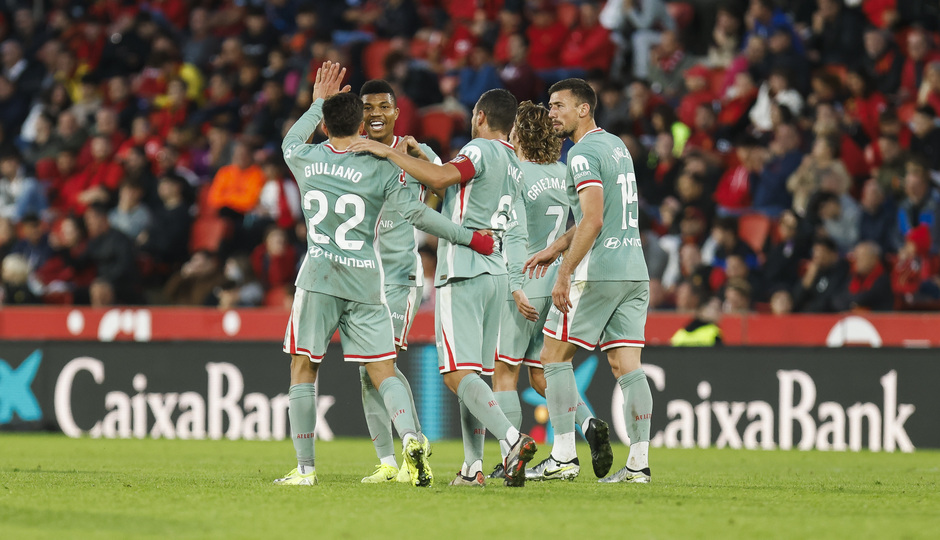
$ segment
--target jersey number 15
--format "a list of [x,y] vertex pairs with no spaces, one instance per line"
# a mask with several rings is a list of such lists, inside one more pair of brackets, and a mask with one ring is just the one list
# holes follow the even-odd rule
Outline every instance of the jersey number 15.
[[638,202],[638,196],[636,186],[636,176],[633,172],[625,174],[620,174],[617,179],[617,184],[621,186],[622,204],[622,229],[626,230],[629,228],[638,228],[638,219],[632,212],[628,212],[628,206]]

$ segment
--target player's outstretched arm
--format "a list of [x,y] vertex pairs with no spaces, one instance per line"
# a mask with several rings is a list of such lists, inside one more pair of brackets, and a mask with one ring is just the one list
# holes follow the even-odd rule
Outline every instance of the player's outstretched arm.
[[473,231],[452,222],[417,199],[397,181],[392,181],[386,186],[385,197],[388,204],[408,221],[417,228],[428,233],[456,244],[465,245],[484,255],[489,255],[493,253],[494,240],[491,235],[485,234],[479,231]]
[[336,63],[327,61],[318,69],[312,95],[313,101],[310,107],[295,123],[287,133],[282,143],[282,149],[286,160],[292,156],[296,147],[307,142],[316,129],[322,119],[322,104],[324,99],[334,94],[349,91],[351,86],[347,85],[341,89],[340,86],[347,70]]
[[366,139],[362,139],[351,144],[347,150],[354,152],[367,152],[379,157],[388,159],[427,187],[437,190],[443,189],[462,181],[461,171],[451,163],[445,163],[440,165],[416,158],[391,148],[379,142]]

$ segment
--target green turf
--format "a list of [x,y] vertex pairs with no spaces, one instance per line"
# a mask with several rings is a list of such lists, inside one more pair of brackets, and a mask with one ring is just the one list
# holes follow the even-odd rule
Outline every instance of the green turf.
[[[361,538],[682,538],[937,538],[940,526],[940,453],[927,451],[908,454],[652,449],[653,483],[649,485],[599,485],[594,481],[586,446],[578,447],[584,470],[576,482],[530,483],[523,489],[510,489],[493,480],[484,490],[446,486],[463,457],[458,442],[436,443],[432,460],[437,482],[429,490],[400,485],[362,485],[359,480],[376,462],[368,440],[317,442],[319,487],[273,487],[271,480],[293,468],[290,442],[130,440],[69,439],[62,436],[1,433],[0,438],[0,538]],[[615,469],[626,457],[625,447],[615,446]],[[486,448],[490,461],[498,454],[494,443]]]

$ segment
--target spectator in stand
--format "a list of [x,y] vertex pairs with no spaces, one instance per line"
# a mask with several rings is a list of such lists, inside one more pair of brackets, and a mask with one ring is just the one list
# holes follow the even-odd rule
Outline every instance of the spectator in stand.
[[738,278],[729,279],[724,288],[722,307],[723,313],[735,313],[742,314],[750,312],[752,287],[746,279]]
[[611,40],[609,30],[600,24],[598,18],[600,10],[598,4],[600,0],[587,0],[580,3],[578,22],[563,39],[558,58],[559,69],[542,72],[542,78],[547,85],[559,80],[571,77],[584,77],[586,73],[595,70],[600,70],[606,73],[610,70],[615,48]]
[[850,176],[859,179],[867,178],[870,173],[864,154],[859,146],[841,123],[841,117],[838,113],[833,102],[822,102],[815,106],[815,119],[812,130],[817,139],[821,137],[834,137],[838,145],[840,160]]
[[906,173],[906,164],[909,159],[909,155],[901,146],[896,135],[881,134],[878,139],[877,144],[880,160],[880,164],[872,171],[886,196],[895,200],[901,200],[904,195],[904,177]]
[[401,37],[412,38],[421,26],[421,18],[414,0],[388,0],[374,23],[376,32],[380,37],[385,38]]
[[672,135],[668,133],[662,133],[656,137],[655,143],[646,160],[646,167],[652,170],[652,175],[637,178],[640,182],[638,192],[645,202],[653,208],[658,208],[666,198],[672,196],[675,192],[675,186],[681,167],[681,163],[675,155],[673,151],[674,144]]
[[632,71],[634,76],[645,79],[649,73],[649,62],[651,49],[660,43],[662,30],[675,31],[676,27],[675,23],[662,0],[608,0],[599,16],[600,23],[611,32],[611,40],[617,44],[617,53],[613,73],[616,80],[626,64],[626,54],[632,50]]
[[242,47],[245,57],[250,60],[257,60],[266,59],[270,50],[278,45],[279,37],[276,30],[270,25],[266,16],[264,7],[250,7],[246,12],[244,21],[245,29],[241,35]]
[[933,62],[940,61],[940,52],[931,46],[932,37],[922,28],[915,27],[907,34],[907,56],[902,69],[901,84],[899,95],[899,102],[915,101],[924,80],[926,66]]
[[118,187],[123,176],[123,168],[111,159],[112,152],[109,138],[104,136],[97,136],[92,139],[91,146],[92,161],[83,171],[68,179],[61,192],[61,196],[66,200],[66,209],[79,213],[84,213],[85,208],[92,203],[108,204]]
[[55,145],[60,149],[66,149],[77,153],[81,148],[87,139],[87,134],[78,122],[74,113],[70,111],[63,111],[57,118],[55,133],[53,140]]
[[264,288],[268,290],[284,286],[293,282],[296,273],[297,259],[293,246],[288,243],[285,231],[272,225],[265,235],[263,243],[257,246],[252,254],[252,267],[255,274]]
[[850,97],[845,102],[845,122],[850,131],[855,131],[858,127],[862,130],[869,140],[877,140],[879,133],[879,121],[881,113],[888,108],[887,101],[881,93],[876,90],[872,89],[872,85],[865,72],[860,69],[851,69],[846,76],[846,84]]
[[838,185],[837,193],[840,195],[848,192],[851,185],[851,178],[839,158],[839,148],[837,140],[832,137],[818,137],[814,143],[810,154],[805,156],[799,167],[790,177],[787,181],[787,188],[793,196],[793,209],[797,214],[802,216],[807,214],[807,208],[811,195],[818,190],[823,177],[828,174],[833,174]]
[[777,126],[774,131],[774,136],[769,145],[769,153],[761,155],[768,159],[762,164],[756,165],[752,192],[754,209],[772,216],[776,215],[792,206],[792,197],[787,189],[787,181],[800,165],[803,159],[800,134],[796,126],[790,123],[784,123]]
[[681,157],[691,133],[689,126],[679,121],[673,108],[665,104],[661,104],[654,109],[651,116],[650,123],[653,130],[657,135],[667,133],[671,135],[673,142],[673,154],[677,157]]
[[100,203],[92,203],[84,213],[85,227],[88,232],[89,241],[85,249],[77,258],[76,263],[80,268],[94,265],[97,269],[97,279],[110,286],[116,301],[120,303],[136,303],[140,301],[140,297],[136,259],[136,249],[132,240],[119,231],[112,229],[109,223],[107,207]]
[[161,204],[154,210],[151,225],[136,237],[140,249],[155,259],[157,263],[173,267],[180,265],[188,259],[188,250],[191,222],[190,212],[184,198],[186,183],[182,178],[172,175],[165,175],[159,179],[158,191]]
[[774,68],[769,77],[759,88],[756,100],[749,113],[749,117],[754,126],[755,131],[763,133],[770,132],[774,127],[771,114],[772,103],[776,103],[785,107],[795,116],[799,115],[803,107],[803,98],[797,90],[793,89],[790,81],[791,73],[785,68]]
[[776,7],[773,0],[750,0],[749,7],[745,17],[745,24],[748,30],[744,41],[746,46],[751,37],[759,37],[767,41],[776,29],[783,29],[791,35],[792,41],[798,53],[804,54],[802,42],[796,33],[786,13]]
[[[649,83],[644,80],[635,80],[627,87],[628,105],[628,130],[630,134],[639,137],[650,134],[654,131],[651,124],[653,111],[660,105],[665,104],[665,100],[651,90]],[[647,146],[652,146],[647,141]]]
[[936,301],[940,296],[940,279],[937,275],[938,268],[930,254],[932,241],[930,228],[925,223],[911,229],[907,234],[904,242],[898,253],[898,257],[891,273],[891,287],[897,297],[904,306],[913,308],[920,304],[931,301]]
[[864,19],[858,9],[844,6],[842,0],[818,0],[817,9],[812,15],[811,36],[807,43],[811,60],[815,63],[824,65],[835,64],[846,65],[855,61],[863,44]]
[[708,83],[709,71],[705,66],[699,64],[691,67],[684,74],[684,81],[687,92],[680,101],[676,112],[679,120],[688,126],[693,126],[695,123],[697,107],[702,104],[710,105],[716,99],[709,87]]
[[36,96],[40,91],[47,74],[46,70],[42,64],[30,60],[25,57],[22,45],[15,39],[9,39],[0,44],[0,66],[2,66],[2,76],[15,86],[23,96]]
[[214,290],[224,282],[225,278],[219,267],[217,256],[205,250],[199,250],[192,254],[188,261],[182,265],[180,271],[171,276],[163,290],[164,298],[168,304],[186,306],[204,306],[212,303]]
[[[940,234],[940,193],[932,184],[929,177],[929,172],[921,160],[912,157],[907,163],[905,179],[905,199],[899,204],[895,234],[895,245],[901,246],[911,230],[921,224],[925,226],[936,244]],[[931,251],[936,252],[940,246],[934,245]]]
[[42,223],[37,215],[27,215],[20,221],[20,239],[15,244],[12,249],[12,253],[21,255],[27,260],[29,272],[32,273],[42,266],[52,254],[47,238],[42,229]]
[[243,142],[236,142],[233,151],[231,164],[221,167],[216,174],[209,189],[207,204],[209,209],[218,211],[225,215],[236,217],[240,220],[244,215],[254,209],[258,202],[261,190],[265,182],[265,177],[261,167],[254,163],[251,149]]
[[922,107],[930,107],[935,111],[940,110],[940,60],[936,60],[928,64],[924,69],[924,77],[917,95],[917,104]]
[[262,166],[265,177],[265,182],[261,190],[258,204],[252,212],[256,223],[263,229],[267,229],[269,225],[273,224],[282,229],[287,230],[298,220],[303,218],[301,207],[300,193],[296,183],[290,175],[286,173],[279,158],[269,158]]
[[789,287],[798,280],[799,263],[809,252],[809,246],[798,236],[799,218],[790,210],[785,210],[780,216],[777,228],[778,241],[769,243],[765,251],[766,259],[762,268],[762,284],[755,296],[763,301],[771,298],[774,291]]
[[[134,119],[143,113],[137,96],[133,95],[127,78],[123,76],[114,76],[109,79],[107,83],[107,89],[105,105],[117,115],[117,128],[120,132],[127,133],[131,132]],[[115,144],[115,148],[119,148],[120,144]]]
[[5,133],[17,133],[28,115],[29,109],[29,100],[27,96],[18,92],[16,87],[9,79],[4,76],[0,75],[0,125]]
[[78,162],[80,167],[85,167],[94,161],[91,150],[92,142],[95,137],[104,137],[108,139],[109,143],[109,154],[107,157],[108,161],[113,159],[118,148],[122,145],[126,138],[119,128],[117,114],[112,110],[105,108],[100,108],[95,114],[95,123],[88,132],[93,138],[83,145],[78,157]]
[[940,147],[940,128],[936,124],[936,111],[929,105],[924,105],[916,109],[911,122],[911,140],[909,149],[912,154],[921,156],[929,169],[940,172],[940,151],[936,150]]
[[44,188],[36,179],[27,176],[19,156],[14,150],[0,157],[0,217],[12,219],[13,223],[17,223],[28,215],[38,215],[46,211],[48,204]]
[[536,70],[540,71],[554,68],[560,65],[559,56],[568,34],[569,29],[555,17],[555,10],[551,0],[543,0],[537,2],[532,17],[532,24],[527,28],[526,33],[529,42],[528,59],[529,65]]
[[900,87],[901,75],[905,59],[893,42],[893,38],[889,32],[876,28],[870,28],[865,31],[863,40],[864,52],[859,65],[867,74],[871,81],[875,81],[875,88],[885,96],[892,97],[896,95]]
[[734,76],[734,82],[721,99],[717,120],[719,128],[719,137],[728,140],[733,140],[743,134],[748,125],[750,111],[757,98],[759,91],[750,72],[742,71]]
[[185,63],[195,66],[201,70],[208,68],[212,57],[219,51],[220,45],[219,39],[213,34],[209,24],[209,12],[205,7],[195,6],[189,14],[189,24],[181,46],[182,58]]
[[828,313],[840,311],[840,299],[845,293],[849,280],[849,270],[848,263],[840,257],[839,253],[833,241],[825,237],[820,237],[814,241],[812,249],[812,256],[804,274],[793,290],[793,297],[794,311],[812,313]]
[[39,303],[39,299],[30,289],[28,282],[29,269],[26,258],[18,254],[10,254],[2,259],[2,266],[0,268],[0,305],[22,305]]
[[684,280],[679,283],[676,289],[675,301],[676,313],[694,313],[697,309],[701,302],[708,294],[707,289],[696,287],[688,280]]
[[794,88],[804,93],[808,88],[810,69],[810,64],[802,50],[797,50],[793,44],[793,35],[784,28],[776,28],[771,34],[767,42],[768,51],[766,61],[777,69],[785,69],[792,77],[791,82]]
[[743,242],[738,235],[738,217],[726,216],[716,219],[712,229],[710,241],[713,249],[711,259],[704,253],[708,250],[703,247],[703,259],[716,268],[725,269],[727,257],[733,254],[741,257],[750,270],[757,270],[760,265],[760,261],[750,246]]
[[718,325],[721,315],[721,300],[716,297],[710,297],[701,302],[695,313],[695,318],[684,327],[678,330],[670,339],[670,344],[675,347],[706,347],[723,345],[721,331]]
[[460,103],[469,110],[473,109],[480,96],[489,89],[501,88],[502,84],[496,67],[493,63],[489,52],[482,44],[473,47],[467,59],[467,64],[458,71],[459,83],[457,90],[457,96]]
[[667,228],[670,234],[680,234],[682,218],[686,215],[688,209],[692,208],[696,209],[709,220],[715,214],[714,205],[707,195],[702,175],[688,171],[682,171],[678,178],[676,189],[678,198],[668,197],[661,207],[660,212],[662,225]]
[[706,65],[712,68],[729,68],[740,48],[742,23],[740,15],[731,4],[719,4],[717,8],[715,24],[709,45],[706,61]]
[[[259,306],[265,299],[265,291],[253,274],[251,268],[251,263],[247,257],[239,255],[228,258],[224,266],[224,275],[225,279],[213,292],[206,304],[215,305],[222,310]],[[292,299],[292,295],[285,295]],[[292,282],[288,287],[293,287]]]
[[719,213],[726,215],[733,214],[737,215],[743,213],[751,207],[751,193],[757,180],[757,174],[764,158],[759,155],[757,142],[753,138],[746,137],[741,139],[735,147],[736,165],[727,167],[725,174],[721,178],[713,195],[713,200],[717,203]]
[[821,226],[826,236],[832,239],[841,253],[848,253],[858,240],[860,213],[857,203],[847,194],[839,195],[830,190],[834,187],[826,184],[838,183],[838,179],[833,179],[832,175],[828,173],[823,179],[823,184],[818,193],[813,196],[810,203],[810,209],[815,210],[811,219]]
[[536,103],[542,90],[542,84],[532,66],[526,60],[529,51],[523,34],[517,33],[507,37],[507,48],[508,62],[498,71],[503,86],[521,101],[530,100]]
[[793,299],[789,291],[785,289],[779,289],[774,291],[770,298],[770,307],[772,315],[787,315],[793,313]]
[[186,82],[181,78],[171,79],[167,84],[167,94],[164,106],[152,114],[150,119],[154,132],[160,137],[165,139],[170,130],[174,126],[183,124],[189,120],[193,107],[187,96],[187,89]]
[[650,57],[649,80],[652,89],[669,101],[674,101],[680,98],[686,91],[682,75],[695,64],[695,59],[687,54],[678,35],[675,31],[664,31],[661,35],[660,43],[651,50]]
[[246,129],[246,132],[251,133],[255,139],[258,146],[270,145],[272,141],[280,139],[283,131],[285,119],[290,115],[293,105],[291,98],[284,94],[283,81],[272,78],[264,81],[259,101],[259,105],[253,115],[251,122]]
[[840,310],[889,311],[894,308],[894,301],[889,274],[885,269],[881,259],[881,250],[875,242],[860,242],[853,251],[853,257],[849,284]]
[[873,178],[865,182],[862,190],[861,203],[861,212],[859,226],[858,237],[861,242],[871,242],[878,246],[882,252],[891,253],[895,252],[897,248],[895,241],[896,221],[898,214],[896,206],[891,199],[886,197],[883,189],[879,181]]
[[111,210],[108,217],[111,227],[132,239],[137,239],[139,235],[149,228],[152,222],[151,211],[142,203],[145,194],[144,186],[132,180],[125,180],[121,185],[118,192],[118,201],[116,207]]

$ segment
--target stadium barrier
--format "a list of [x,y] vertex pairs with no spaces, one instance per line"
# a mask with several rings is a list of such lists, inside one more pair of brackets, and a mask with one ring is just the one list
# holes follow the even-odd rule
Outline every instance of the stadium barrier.
[[[940,408],[940,396],[933,387],[940,376],[936,353],[928,349],[846,348],[767,348],[733,347],[697,349],[650,347],[644,353],[645,369],[652,385],[655,407],[652,426],[653,446],[769,449],[905,451],[940,447],[940,435],[934,426]],[[289,380],[289,361],[275,342],[172,342],[10,341],[0,343],[0,430],[58,430],[71,437],[218,439],[284,439],[289,435],[286,392]],[[343,362],[339,345],[331,346],[320,370],[317,437],[328,440],[336,436],[365,436],[367,432],[361,409],[357,366]],[[414,343],[399,359],[413,386],[424,431],[433,439],[460,437],[455,398],[442,385],[433,344]],[[590,407],[602,418],[610,419],[617,438],[628,443],[619,388],[600,353],[577,352],[575,378]],[[521,382],[525,429],[541,440],[552,438],[543,399]]]

